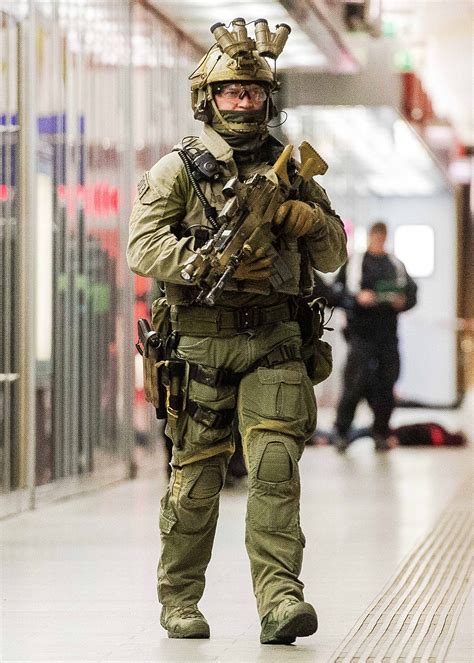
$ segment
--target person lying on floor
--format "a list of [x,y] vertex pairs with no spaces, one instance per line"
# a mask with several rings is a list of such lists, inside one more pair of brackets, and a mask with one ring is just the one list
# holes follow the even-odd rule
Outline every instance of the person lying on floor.
[[[452,434],[442,426],[433,422],[426,422],[422,423],[408,424],[390,430],[390,433],[387,439],[390,449],[399,446],[462,446],[466,444],[466,435],[461,431]],[[311,440],[311,444],[318,446],[333,444],[336,438],[336,433],[333,431],[325,431],[317,428]],[[353,428],[349,430],[348,435],[349,444],[362,437],[372,437],[373,433],[371,427],[365,427],[363,428]]]

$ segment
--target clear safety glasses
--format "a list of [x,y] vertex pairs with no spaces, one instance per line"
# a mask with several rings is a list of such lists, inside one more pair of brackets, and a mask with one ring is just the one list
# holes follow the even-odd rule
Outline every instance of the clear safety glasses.
[[243,98],[247,94],[252,102],[262,102],[266,100],[268,96],[267,90],[262,85],[251,83],[252,84],[230,83],[228,84],[216,86],[215,90],[215,94],[232,101],[236,101]]

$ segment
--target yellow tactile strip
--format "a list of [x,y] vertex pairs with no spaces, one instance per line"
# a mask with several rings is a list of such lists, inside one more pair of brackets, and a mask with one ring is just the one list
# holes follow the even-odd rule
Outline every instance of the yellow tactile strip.
[[472,522],[470,510],[470,487],[465,485],[431,532],[413,551],[397,573],[360,619],[331,658],[332,663],[443,663],[459,616],[470,589],[472,562]]

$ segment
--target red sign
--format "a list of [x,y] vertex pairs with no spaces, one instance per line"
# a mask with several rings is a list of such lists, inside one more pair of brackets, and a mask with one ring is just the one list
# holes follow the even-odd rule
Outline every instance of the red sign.
[[119,207],[119,196],[117,187],[113,187],[106,183],[99,183],[92,185],[76,185],[70,186],[61,184],[57,186],[57,191],[58,199],[65,203],[67,207],[68,216],[74,216],[77,208],[79,205],[83,208],[86,215],[104,219],[118,215]]

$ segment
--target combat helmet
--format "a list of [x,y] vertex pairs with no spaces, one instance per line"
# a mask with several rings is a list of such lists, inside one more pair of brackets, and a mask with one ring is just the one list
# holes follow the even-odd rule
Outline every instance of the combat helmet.
[[235,81],[260,83],[268,89],[270,94],[267,98],[265,117],[265,123],[277,115],[270,93],[280,88],[276,75],[276,69],[270,66],[266,58],[276,61],[285,45],[292,28],[285,24],[277,25],[275,33],[271,33],[265,19],[255,20],[255,39],[248,37],[245,19],[237,18],[231,22],[232,30],[228,31],[224,24],[218,22],[210,28],[217,42],[211,47],[190,76],[192,106],[195,119],[210,123],[214,113],[233,132],[240,133],[254,130],[254,124],[225,122],[219,112],[213,97],[213,84]]

